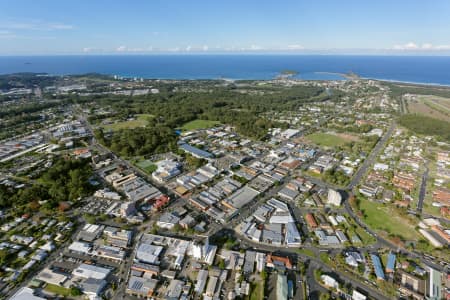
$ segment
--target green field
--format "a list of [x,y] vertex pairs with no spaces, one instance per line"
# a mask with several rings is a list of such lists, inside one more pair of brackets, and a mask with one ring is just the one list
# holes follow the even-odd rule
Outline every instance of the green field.
[[254,288],[252,291],[250,296],[250,300],[256,300],[263,299],[264,297],[264,282],[261,280],[255,280],[257,281],[253,282],[254,286]]
[[154,172],[157,168],[157,167],[154,163],[149,160],[143,160],[136,163],[136,165],[147,173],[150,174]]
[[397,211],[396,213],[395,208],[383,205],[379,203],[368,201],[370,200],[361,200],[360,204],[360,208],[364,213],[364,222],[370,227],[375,230],[384,231],[389,234],[393,234],[401,236],[407,240],[418,240],[418,234],[416,230],[415,231],[415,226],[410,223],[406,216],[401,216]]
[[103,125],[101,126],[105,129],[109,129],[115,131],[117,131],[123,129],[131,129],[139,127],[145,127],[148,123],[148,118],[152,118],[153,116],[149,114],[138,114],[134,120],[133,120],[118,122],[111,124]]
[[44,289],[49,292],[63,296],[70,296],[70,289],[57,285],[51,284],[47,284]]
[[313,143],[319,146],[332,147],[342,146],[350,141],[342,137],[333,134],[325,133],[314,133],[307,136],[305,137]]
[[221,123],[217,121],[206,120],[202,120],[198,119],[184,124],[181,128],[182,130],[187,131],[193,130],[211,128]]

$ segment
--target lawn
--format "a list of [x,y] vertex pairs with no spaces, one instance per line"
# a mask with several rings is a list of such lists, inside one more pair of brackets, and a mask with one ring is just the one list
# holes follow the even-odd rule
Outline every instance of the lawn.
[[44,289],[49,292],[63,296],[70,296],[70,289],[57,285],[51,284],[47,284]]
[[251,293],[250,298],[250,300],[255,300],[264,299],[264,282],[261,280],[255,280],[257,281],[253,282],[254,286],[254,288]]
[[206,120],[202,120],[199,119],[185,123],[181,128],[182,130],[187,131],[193,130],[211,128],[221,123],[217,121]]
[[361,200],[360,204],[360,208],[364,213],[364,221],[367,225],[373,229],[387,232],[389,234],[393,234],[402,236],[405,240],[418,240],[418,234],[415,229],[415,226],[410,223],[407,216],[403,216],[398,213],[395,208],[385,205],[367,200]]
[[341,146],[349,142],[350,142],[350,140],[340,136],[334,134],[326,133],[314,133],[307,136],[306,137],[307,139],[318,146],[333,147]]
[[154,172],[157,168],[157,167],[154,163],[149,160],[143,160],[136,163],[136,165],[147,173],[150,174]]
[[105,129],[109,129],[115,131],[117,131],[123,129],[131,129],[141,127],[145,127],[148,123],[148,118],[154,117],[152,116],[154,115],[146,114],[138,114],[134,120],[129,120],[105,125],[101,126]]

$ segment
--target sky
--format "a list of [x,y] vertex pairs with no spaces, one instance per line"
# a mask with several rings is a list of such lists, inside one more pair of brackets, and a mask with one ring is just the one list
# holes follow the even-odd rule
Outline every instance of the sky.
[[193,53],[302,53],[333,54],[399,54],[450,55],[450,0],[378,0],[374,1],[354,0],[271,0],[126,0],[0,0],[0,55],[108,54]]

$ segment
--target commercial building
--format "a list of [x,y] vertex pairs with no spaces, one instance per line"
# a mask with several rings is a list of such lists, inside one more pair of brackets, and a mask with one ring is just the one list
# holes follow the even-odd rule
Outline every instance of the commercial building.
[[87,279],[89,278],[100,279],[104,279],[110,274],[111,270],[103,267],[99,267],[94,265],[85,264],[83,263],[77,268],[73,270],[72,275],[76,277],[79,277]]
[[327,203],[336,206],[340,206],[342,201],[342,197],[340,193],[339,192],[329,188],[328,193]]
[[431,267],[428,267],[428,273],[429,273],[427,289],[428,297],[429,300],[437,300],[442,299],[443,293],[442,277],[442,273],[438,271]]
[[279,300],[287,300],[288,298],[288,284],[286,275],[278,274],[277,278],[276,293],[276,299]]

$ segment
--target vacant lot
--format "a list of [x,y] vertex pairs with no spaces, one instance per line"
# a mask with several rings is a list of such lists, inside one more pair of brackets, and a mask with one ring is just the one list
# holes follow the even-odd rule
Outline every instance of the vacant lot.
[[47,284],[44,289],[49,292],[63,296],[70,296],[70,289],[68,289],[64,287],[52,284]]
[[389,207],[389,205],[384,205],[376,202],[372,202],[368,200],[362,200],[360,204],[360,208],[364,215],[364,222],[370,227],[375,230],[384,231],[390,234],[398,235],[402,237],[406,240],[417,240],[418,234],[415,229],[415,226],[409,221],[407,216],[403,216],[398,213],[393,207]]
[[139,127],[145,127],[148,123],[148,119],[153,117],[152,115],[148,114],[139,114],[132,120],[123,121],[117,122],[111,124],[103,125],[102,127],[106,129],[109,129],[115,131],[123,129],[131,129]]
[[193,130],[211,128],[221,123],[217,121],[205,120],[199,120],[199,119],[184,124],[181,128],[183,130],[188,131]]
[[330,147],[334,147],[341,146],[352,141],[353,140],[358,139],[357,138],[351,135],[342,135],[344,134],[339,135],[331,133],[314,133],[307,136],[306,135],[306,139],[319,146]]

